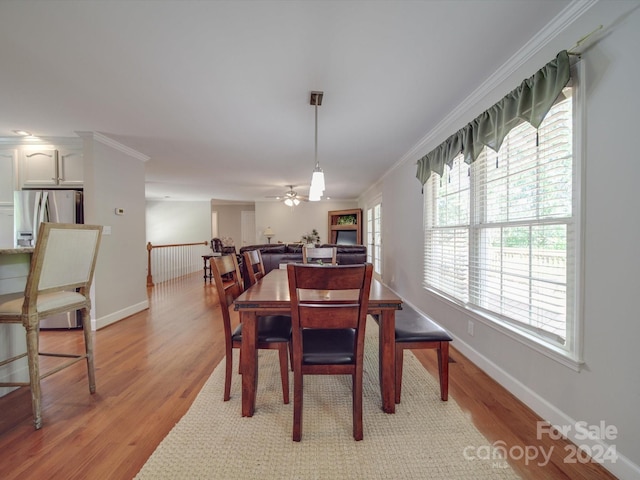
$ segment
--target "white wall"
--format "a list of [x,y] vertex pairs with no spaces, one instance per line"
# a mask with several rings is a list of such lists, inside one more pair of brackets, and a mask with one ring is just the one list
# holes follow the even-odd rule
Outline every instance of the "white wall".
[[320,237],[320,243],[329,243],[328,234],[328,211],[358,208],[357,202],[353,201],[328,201],[302,202],[296,207],[288,207],[280,202],[259,202],[255,203],[256,221],[256,244],[267,243],[267,239],[262,234],[269,225],[275,234],[270,243],[282,242],[287,243],[300,242],[303,235],[316,229]]
[[[146,284],[145,200],[143,156],[98,134],[81,133],[84,145],[83,152],[85,161],[84,176],[85,223],[102,225],[111,229],[111,233],[103,234],[95,272],[93,312],[98,329],[131,315],[148,307]],[[115,215],[115,208],[124,208],[124,215]]]
[[[435,319],[455,335],[454,345],[552,424],[574,426],[579,420],[595,426],[603,422],[619,429],[616,438],[602,441],[607,446],[614,445],[619,455],[617,463],[607,463],[606,467],[620,478],[640,478],[640,377],[636,352],[640,331],[640,317],[636,300],[640,286],[638,273],[640,269],[640,231],[638,185],[640,178],[640,162],[634,145],[638,134],[640,103],[637,86],[640,70],[637,47],[640,43],[640,14],[638,1],[598,3],[554,38],[549,38],[503,80],[497,81],[473,102],[469,102],[442,128],[427,135],[419,149],[398,164],[382,181],[383,207],[384,280],[409,303]],[[578,372],[563,365],[422,289],[422,189],[416,178],[416,161],[456,130],[494,103],[556,55],[558,51],[569,48],[600,24],[604,26],[600,41],[583,54],[586,70],[586,129],[584,133],[586,170],[584,270],[584,367]],[[475,321],[475,331],[472,337],[466,331],[468,319]],[[575,440],[579,444],[594,445],[590,440]]]
[[218,224],[218,237],[223,238],[227,237],[232,239],[237,251],[242,247],[242,236],[241,219],[243,211],[249,211],[253,212],[255,208],[253,203],[243,204],[228,204],[222,205],[212,203],[211,210],[217,212]]
[[211,207],[209,201],[198,202],[146,201],[146,240],[154,245],[184,243],[211,242]]

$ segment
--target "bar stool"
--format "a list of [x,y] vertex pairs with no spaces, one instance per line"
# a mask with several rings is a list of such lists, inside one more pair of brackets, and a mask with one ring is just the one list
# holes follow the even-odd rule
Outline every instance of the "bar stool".
[[[91,307],[90,292],[102,231],[102,226],[50,223],[42,223],[34,251],[23,297],[0,303],[0,324],[22,324],[26,331],[27,352],[1,362],[0,367],[27,356],[29,373],[29,382],[1,382],[0,386],[30,386],[35,429],[40,429],[42,425],[40,380],[82,360],[86,360],[90,393],[95,393],[95,377],[90,313]],[[71,353],[47,353],[39,352],[39,323],[41,319],[60,313],[80,310],[84,332],[85,352],[81,354]],[[67,358],[65,362],[54,367],[44,373],[40,373],[39,356],[49,356]]]

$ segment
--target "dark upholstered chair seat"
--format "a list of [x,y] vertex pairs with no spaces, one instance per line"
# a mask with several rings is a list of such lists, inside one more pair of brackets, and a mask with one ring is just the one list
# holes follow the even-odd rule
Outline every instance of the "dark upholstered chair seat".
[[303,337],[304,350],[302,357],[302,363],[307,365],[320,364],[331,364],[335,365],[346,364],[353,364],[355,361],[354,347],[355,348],[356,333],[355,329],[315,329],[311,330],[307,329],[302,331]]
[[404,306],[402,310],[395,312],[396,379],[395,394],[395,402],[400,404],[402,385],[403,355],[403,349],[437,349],[438,366],[441,396],[442,401],[446,401],[448,397],[448,374],[449,352],[449,343],[453,340],[450,334],[432,320],[408,306]]
[[[289,342],[291,335],[291,317],[287,316],[274,315],[270,316],[258,317],[258,342]],[[232,335],[233,341],[242,341],[242,324],[237,326]]]
[[447,331],[428,318],[418,314],[415,310],[409,309],[397,311],[395,315],[395,338],[396,342],[410,342],[433,341],[452,341],[452,338]]

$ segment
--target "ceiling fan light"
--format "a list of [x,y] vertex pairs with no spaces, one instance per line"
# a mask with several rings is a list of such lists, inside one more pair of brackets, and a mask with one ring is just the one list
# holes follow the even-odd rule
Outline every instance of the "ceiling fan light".
[[296,198],[293,198],[293,203],[295,206],[299,205],[300,202],[301,201]]
[[290,207],[294,206],[294,200],[290,198],[286,198],[284,201],[284,203],[285,205]]

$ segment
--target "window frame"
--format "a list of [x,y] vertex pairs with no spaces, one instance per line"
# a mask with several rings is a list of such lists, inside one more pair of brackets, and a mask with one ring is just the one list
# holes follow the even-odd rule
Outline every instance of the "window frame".
[[[382,255],[382,214],[382,200],[378,198],[372,202],[371,206],[366,209],[366,222],[367,228],[366,235],[367,257],[367,262],[372,263],[374,267],[374,274],[377,278],[381,278],[383,270]],[[376,217],[376,210],[379,211]]]
[[[500,332],[542,354],[576,371],[580,371],[583,364],[584,274],[584,225],[585,207],[584,196],[585,188],[584,163],[585,89],[583,83],[585,70],[584,62],[579,62],[571,68],[572,76],[573,100],[573,177],[573,221],[575,241],[573,248],[567,248],[567,262],[572,262],[575,266],[572,275],[573,288],[567,294],[571,301],[569,308],[575,312],[571,319],[567,319],[566,328],[566,341],[563,347],[547,341],[542,336],[536,335],[513,321],[506,321],[497,315],[459,300],[426,283],[426,279],[423,277],[422,285],[424,289],[442,298],[453,305],[457,309],[461,310],[472,319]],[[427,216],[427,204],[429,200],[425,186],[423,225],[423,240],[426,254]],[[468,224],[469,240],[469,262],[474,258],[472,251],[474,247],[472,237],[473,225],[470,220]],[[426,256],[423,259],[423,272],[426,268]],[[470,195],[470,204],[474,202]],[[467,289],[469,283],[467,278]]]

